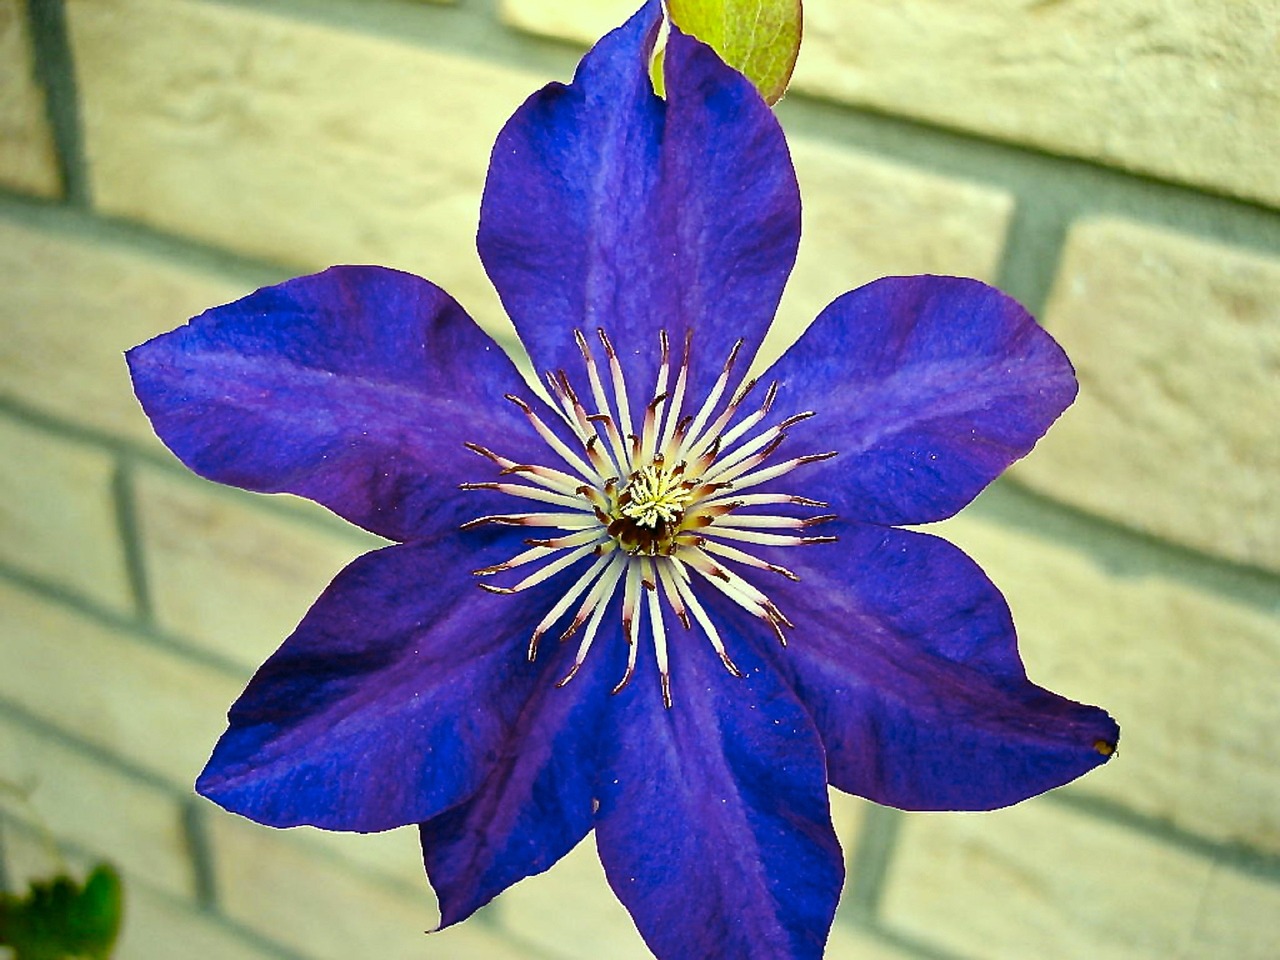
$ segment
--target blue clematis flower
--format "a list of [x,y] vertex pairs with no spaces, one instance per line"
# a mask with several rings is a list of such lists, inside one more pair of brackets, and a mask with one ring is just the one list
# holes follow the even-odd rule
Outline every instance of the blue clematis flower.
[[1032,445],[1075,396],[1075,377],[1062,351],[1016,302],[977,281],[932,276],[883,279],[837,299],[758,383],[744,378],[793,264],[799,236],[799,194],[782,132],[753,87],[705,46],[673,29],[666,49],[666,100],[654,96],[647,73],[662,10],[655,0],[586,55],[571,85],[552,84],[527,100],[497,138],[483,202],[478,251],[546,387],[531,391],[506,356],[446,293],[423,279],[379,267],[333,267],[214,309],[128,353],[138,395],[162,440],[193,470],[220,483],[311,498],[394,543],[344,569],[239,698],[197,789],[220,805],[265,824],[369,832],[416,823],[445,926],[462,920],[517,880],[549,868],[594,828],[608,881],[659,958],[820,957],[842,883],[842,855],[831,827],[826,785],[906,809],[988,809],[1014,803],[1078,777],[1112,753],[1119,731],[1104,711],[1057,697],[1026,679],[1006,603],[974,563],[942,539],[896,528],[951,516]]

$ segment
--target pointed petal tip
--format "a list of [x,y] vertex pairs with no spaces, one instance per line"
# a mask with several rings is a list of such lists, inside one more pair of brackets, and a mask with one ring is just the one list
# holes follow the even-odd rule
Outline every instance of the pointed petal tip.
[[923,274],[880,278],[834,300],[769,372],[783,382],[789,405],[818,409],[841,456],[837,464],[809,468],[800,478],[836,507],[841,516],[887,525],[917,524],[943,519],[956,513],[1011,464],[1027,454],[1078,394],[1078,383],[1066,353],[1023,306],[1007,294],[979,280]]

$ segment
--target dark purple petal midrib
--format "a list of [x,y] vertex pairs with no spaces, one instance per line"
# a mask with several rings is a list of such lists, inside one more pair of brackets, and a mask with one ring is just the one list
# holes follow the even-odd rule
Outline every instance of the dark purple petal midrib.
[[[875,393],[880,414],[874,424],[875,432],[867,431],[857,439],[845,434],[847,446],[839,452],[849,455],[874,446],[881,437],[893,434],[908,426],[921,423],[916,414],[906,407],[892,402],[896,395],[908,396],[924,380],[930,381],[938,388],[927,424],[977,409],[991,409],[1012,398],[1018,401],[1018,384],[1005,369],[990,369],[975,377],[971,368],[966,370],[961,363],[940,362],[927,365],[916,365],[897,369],[892,375],[879,381],[875,390],[864,390],[855,382],[850,383],[824,407],[817,407],[813,425],[820,430],[824,420],[837,420],[842,410],[860,408],[866,395]],[[973,391],[978,388],[996,387],[985,399],[981,407],[974,408],[968,401]],[[780,393],[779,416],[794,413],[786,403],[786,390]],[[991,446],[1003,449],[1010,445],[999,441],[987,440]],[[896,385],[907,386],[907,390],[897,391]],[[1004,384],[1008,390],[997,389]]]
[[[745,812],[751,805],[739,787],[740,780],[730,765],[725,762],[725,754],[710,750],[695,760],[679,753],[682,773],[691,762],[696,762],[698,769],[692,770],[692,780],[704,776],[707,770],[714,769],[722,782],[727,782],[734,788],[733,803],[723,803],[724,807],[734,811],[734,831],[726,831],[721,817],[708,816],[703,822],[716,824],[719,829],[718,846],[734,861],[745,883],[748,879],[753,886],[766,894],[764,899],[774,901],[762,861],[752,855],[752,848],[735,841],[734,837],[755,836],[752,826]],[[702,711],[700,723],[705,730],[709,725],[714,731],[715,736],[701,742],[721,742],[724,736],[722,726],[713,711]],[[788,942],[788,932],[776,911],[768,920],[780,943]],[[690,796],[691,791],[681,790],[685,797]],[[691,778],[681,778],[682,785]],[[678,740],[673,730],[673,740]]]
[[[327,708],[325,714],[328,721],[322,731],[327,732],[340,729],[367,708],[381,701],[398,702],[402,711],[411,707],[411,698],[400,700],[395,696],[407,689],[412,697],[412,690],[424,666],[431,666],[411,656],[403,656],[380,668],[380,681],[376,687],[366,684],[357,687],[337,705]],[[255,760],[255,765],[264,765],[286,758],[300,746],[315,738],[317,730],[310,728],[302,733],[295,731],[272,739],[268,748],[262,750]],[[468,661],[465,669],[452,671],[456,684],[470,685],[475,678],[488,672],[491,667],[490,656],[499,652],[496,644]],[[448,666],[448,660],[437,659],[438,663]],[[388,676],[398,676],[397,680],[386,682]]]

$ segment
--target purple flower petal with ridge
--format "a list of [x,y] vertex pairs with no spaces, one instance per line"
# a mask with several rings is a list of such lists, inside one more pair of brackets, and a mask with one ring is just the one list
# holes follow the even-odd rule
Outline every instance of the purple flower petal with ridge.
[[526,661],[523,641],[549,603],[547,588],[514,598],[481,594],[472,585],[471,565],[507,548],[511,535],[460,537],[451,529],[437,539],[392,546],[362,556],[340,573],[279,650],[263,665],[229,713],[230,724],[197,784],[198,792],[232,811],[274,827],[308,824],[328,829],[372,832],[426,820],[472,796],[489,775],[494,759],[512,734],[543,669]]
[[821,958],[844,873],[842,853],[831,827],[822,747],[807,709],[778,673],[744,644],[731,637],[744,678],[731,677],[697,645],[673,648],[673,694],[678,706],[664,711],[652,667],[647,665],[608,716],[600,775],[600,807],[596,819],[599,853],[610,883],[656,956],[674,958]]
[[882,278],[836,299],[766,375],[780,382],[780,395],[790,410],[817,410],[815,426],[839,457],[815,466],[798,477],[807,492],[829,503],[842,517],[882,524],[917,524],[952,516],[1015,460],[1025,455],[1074,398],[1077,390],[1073,369],[1060,347],[1015,300],[978,281],[951,277],[918,276]]
[[508,122],[495,144],[482,207],[478,246],[483,262],[539,371],[576,367],[579,355],[572,331],[607,327],[635,382],[650,384],[656,367],[656,331],[664,328],[677,346],[692,329],[699,341],[690,377],[695,390],[704,396],[735,340],[746,338],[743,370],[768,327],[795,259],[800,229],[800,197],[782,129],[752,84],[701,44],[675,31],[666,50],[666,101],[654,96],[647,62],[661,16],[660,4],[653,0],[620,29],[603,38],[581,63],[572,85],[553,84],[531,97]]
[[471,799],[419,826],[426,869],[440,904],[442,928],[465,919],[516,881],[548,869],[583,839],[592,828],[602,727],[613,705],[608,695],[618,664],[620,630],[616,636],[602,637],[606,653],[588,661],[573,682],[558,690],[553,683],[568,670],[572,649],[565,647],[552,657],[549,681],[532,690],[511,733],[494,759],[488,777]]
[[399,542],[423,536],[443,511],[462,522],[475,514],[476,501],[457,489],[476,458],[462,446],[480,433],[501,437],[509,452],[531,455],[544,449],[517,409],[501,398],[522,381],[505,354],[442,289],[416,276],[380,267],[344,266],[260,290],[239,301],[209,310],[182,327],[128,351],[128,361],[138,396],[158,435],[190,469],[209,479],[259,492],[287,492],[313,499],[368,530]]
[[[787,566],[800,582],[778,581],[768,592],[798,625],[796,641],[773,657],[808,708],[823,738],[830,782],[838,788],[888,805],[914,810],[985,810],[1009,805],[1071,781],[1106,761],[1118,741],[1118,727],[1105,711],[1062,698],[1029,682],[1019,656],[1013,624],[1004,598],[971,559],[947,541],[922,533],[860,524],[830,523],[820,529],[839,541],[807,550],[760,549],[760,555]],[[719,603],[719,615],[730,622],[741,621],[740,611]]]

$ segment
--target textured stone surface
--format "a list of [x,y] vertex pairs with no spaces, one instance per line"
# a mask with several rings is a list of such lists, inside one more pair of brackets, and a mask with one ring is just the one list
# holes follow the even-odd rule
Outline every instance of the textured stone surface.
[[155,444],[154,434],[134,399],[122,351],[179,325],[210,306],[238,298],[249,292],[241,286],[131,251],[118,249],[55,231],[0,221],[0,330],[0,396],[69,421]]
[[276,960],[277,955],[260,950],[218,918],[175,899],[155,892],[140,884],[133,884],[126,890],[125,922],[114,960],[174,960],[179,957],[197,960]]
[[1079,371],[1082,396],[1016,474],[1035,488],[1082,508],[1211,554],[1280,571],[1280,391],[1280,260],[1122,221],[1089,219],[1073,228],[1060,274],[1045,314],[1047,327],[1060,339]]
[[108,858],[127,874],[184,897],[193,896],[194,886],[177,799],[143,784],[94,759],[88,752],[69,747],[55,737],[37,733],[0,715],[0,778],[25,793],[30,803],[6,806],[13,816],[33,825],[36,816],[58,839],[75,845],[95,856]]
[[[165,630],[190,639],[223,656],[255,669],[293,630],[322,590],[351,559],[378,543],[371,536],[364,550],[351,538],[328,534],[311,523],[256,508],[250,497],[184,479],[173,479],[154,472],[145,472],[138,477],[139,514],[148,576],[156,618]],[[322,514],[317,506],[305,513]],[[298,503],[299,512],[311,505]]]
[[892,945],[873,933],[845,923],[841,918],[837,917],[829,936],[823,960],[921,960],[920,955]]
[[240,684],[221,673],[119,631],[107,628],[0,582],[0,697],[21,706],[24,710],[131,763],[172,781],[177,788],[189,789],[225,725],[225,712],[239,691]]
[[425,933],[439,921],[428,886],[424,882],[416,895],[362,876],[297,842],[287,834],[222,815],[211,818],[211,834],[223,909],[231,919],[314,960],[349,960],[353,957],[374,957],[387,960],[527,960],[528,954],[509,945],[482,922],[473,921],[429,936]]
[[502,315],[473,248],[480,193],[493,140],[510,113],[548,78],[342,30],[279,17],[244,6],[176,0],[73,0],[67,5],[83,98],[83,116],[94,195],[102,210],[238,250],[306,267],[369,262],[408,269],[440,283],[479,318],[497,322]]
[[1161,576],[1121,578],[1083,554],[1036,537],[963,516],[933,528],[971,553],[1008,597],[1020,635],[1023,658],[1032,679],[1067,696],[1106,707],[1121,725],[1121,744],[1116,759],[1080,780],[1076,787],[1203,836],[1280,853],[1280,772],[1275,763],[1275,731],[1280,728],[1280,618]]
[[416,896],[421,894],[427,883],[417,829],[413,825],[374,834],[359,834],[324,831],[308,827],[300,827],[290,830],[290,837],[332,856],[337,856],[357,869],[395,883]]
[[610,30],[618,26],[640,6],[631,0],[594,0],[589,4],[578,3],[573,0],[501,0],[499,9],[502,21],[510,26],[538,35],[574,41],[581,44],[590,44]]
[[43,93],[34,80],[34,67],[26,23],[27,14],[23,0],[0,0],[0,184],[22,192],[45,197],[60,196],[61,187],[53,142],[46,115]]
[[566,960],[596,960],[601,957],[619,960],[649,960],[651,956],[629,915],[609,887],[598,857],[594,832],[547,872],[521,881],[497,898],[493,909],[497,922],[505,930],[517,933],[552,956]]
[[1280,907],[1280,888],[1108,823],[1064,811],[1041,800],[986,814],[908,814],[890,876],[883,909],[888,925],[939,947],[985,960],[1167,960],[1172,957],[1229,957],[1233,960],[1270,960],[1280,949],[1280,927],[1274,922]]
[[767,354],[776,354],[797,336],[834,298],[880,276],[934,273],[994,279],[1013,207],[1012,197],[1005,192],[891,163],[854,151],[844,150],[810,140],[792,139],[790,145],[802,193],[803,213],[801,245],[796,264],[780,307],[777,328],[768,339]]
[[112,490],[113,458],[93,446],[56,439],[15,421],[0,417],[0,560],[44,581],[70,590],[116,610],[129,610],[132,600],[117,528]]
[[1276,55],[1279,9],[1274,1],[1220,4],[1186,0],[1134,0],[1121,4],[1082,0],[875,0],[854,4],[841,0],[811,0],[805,4],[805,33],[794,89],[1090,159],[1280,205],[1280,178],[1275,177],[1275,158],[1280,155],[1280,59]]

